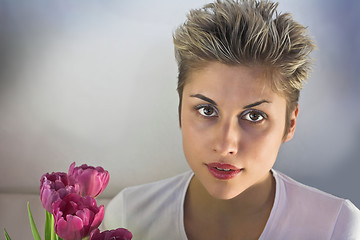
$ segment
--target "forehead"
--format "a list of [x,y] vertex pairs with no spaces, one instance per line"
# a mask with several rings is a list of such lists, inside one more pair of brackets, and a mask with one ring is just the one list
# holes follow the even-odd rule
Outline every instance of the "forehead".
[[222,64],[217,62],[213,62],[198,70],[194,70],[190,73],[184,88],[184,92],[200,93],[202,92],[210,95],[214,97],[224,98],[228,100],[232,98],[236,101],[243,100],[247,98],[249,101],[263,97],[272,98],[273,96],[278,94],[273,91],[271,86],[272,76],[271,72],[266,67],[257,65],[256,66],[230,65]]

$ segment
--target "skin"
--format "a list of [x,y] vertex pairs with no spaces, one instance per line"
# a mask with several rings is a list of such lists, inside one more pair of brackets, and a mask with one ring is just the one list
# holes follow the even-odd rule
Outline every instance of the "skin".
[[[295,130],[298,107],[290,116],[290,129],[284,139],[286,104],[285,98],[274,92],[268,84],[268,76],[264,68],[260,66],[247,67],[243,66],[230,66],[214,62],[208,64],[205,68],[195,71],[190,74],[184,87],[181,114],[184,153],[188,163],[195,174],[189,185],[185,200],[184,224],[189,239],[256,239],[261,235],[271,211],[275,194],[275,181],[270,171],[274,164],[280,147],[283,142],[288,141],[292,138]],[[223,180],[214,177],[210,172],[207,165],[213,162],[231,164],[242,171],[231,179]]]

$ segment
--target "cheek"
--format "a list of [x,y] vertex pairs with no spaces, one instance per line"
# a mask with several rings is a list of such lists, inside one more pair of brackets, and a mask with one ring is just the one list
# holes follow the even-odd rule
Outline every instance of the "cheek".
[[201,143],[199,137],[190,130],[192,129],[187,128],[185,123],[182,128],[183,142],[183,152],[186,160],[192,169],[194,169],[195,163],[196,165],[198,159],[201,159]]
[[182,119],[181,117],[182,125],[182,129],[181,127],[183,142],[183,148],[185,156],[189,161],[195,156],[199,156],[203,154],[210,145],[212,133],[210,129],[205,126],[197,117],[191,116],[189,117],[188,113],[183,112]]
[[258,141],[259,145],[259,153],[261,153],[263,158],[271,158],[275,159],[276,157],[281,144],[282,135],[280,134],[271,134],[265,136]]
[[182,134],[182,138],[184,154],[187,159],[190,154],[190,152],[194,151],[192,147],[192,146],[196,146],[198,142],[198,137],[199,139],[197,132],[193,130],[193,128],[190,123],[188,116],[187,118],[187,113],[182,110],[181,122],[182,124],[181,130]]
[[249,153],[253,155],[252,159],[254,160],[254,163],[271,164],[275,162],[281,143],[282,143],[283,129],[280,125],[276,126],[270,126],[260,132],[251,134],[251,135],[246,142],[245,148],[247,148]]
[[181,128],[182,134],[184,149],[184,151],[194,150],[195,147],[200,145],[202,140],[201,135],[199,131],[196,127],[192,125],[188,119],[184,118],[182,118],[182,130]]

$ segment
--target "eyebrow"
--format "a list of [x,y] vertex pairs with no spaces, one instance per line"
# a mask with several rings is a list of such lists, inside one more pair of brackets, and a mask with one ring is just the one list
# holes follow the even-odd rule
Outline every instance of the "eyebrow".
[[195,97],[201,99],[214,105],[217,106],[216,102],[209,98],[201,94],[197,94],[193,95],[190,95],[190,97]]
[[[190,97],[195,97],[201,99],[214,105],[215,106],[217,106],[217,103],[213,100],[201,94],[193,94],[195,95],[190,95]],[[263,99],[265,100],[262,100],[255,102],[251,104],[249,104],[243,107],[245,109],[251,108],[262,104],[265,103],[271,103],[270,101]]]
[[270,103],[270,101],[264,100],[260,100],[262,101],[257,101],[257,102],[247,105],[242,108],[246,109],[251,108],[262,104],[265,103]]

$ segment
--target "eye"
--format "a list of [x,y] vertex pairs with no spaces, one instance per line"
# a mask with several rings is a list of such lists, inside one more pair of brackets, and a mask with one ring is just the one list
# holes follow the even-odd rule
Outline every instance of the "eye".
[[202,116],[209,117],[213,117],[218,116],[218,112],[216,108],[214,106],[210,105],[199,105],[195,107],[195,111],[196,109]]
[[263,112],[258,110],[254,110],[250,109],[251,110],[246,111],[242,114],[241,119],[243,119],[249,121],[253,123],[259,123],[263,121],[265,119],[267,119],[267,115]]

